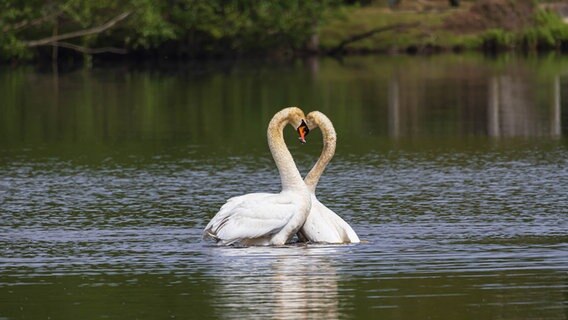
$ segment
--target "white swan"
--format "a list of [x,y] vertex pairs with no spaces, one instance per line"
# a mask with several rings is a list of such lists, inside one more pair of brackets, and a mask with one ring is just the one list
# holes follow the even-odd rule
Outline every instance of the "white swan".
[[288,242],[298,231],[308,216],[311,205],[311,198],[310,193],[302,178],[286,145],[283,136],[283,130],[287,123],[297,127],[300,139],[303,143],[307,127],[304,121],[305,116],[301,108],[291,107],[282,110],[275,114],[269,124],[267,134],[269,147],[281,177],[282,190],[279,194],[263,193],[254,193],[231,198],[221,208],[206,227],[203,234],[203,238],[211,238],[221,245],[282,245]]
[[324,205],[316,198],[315,191],[319,180],[325,168],[334,156],[336,145],[336,133],[332,123],[327,116],[317,110],[309,113],[306,119],[310,130],[318,127],[321,129],[323,138],[323,149],[319,159],[305,178],[304,181],[311,193],[312,205],[309,215],[299,232],[298,236],[301,240],[313,242],[332,243],[359,243],[360,239],[348,223]]

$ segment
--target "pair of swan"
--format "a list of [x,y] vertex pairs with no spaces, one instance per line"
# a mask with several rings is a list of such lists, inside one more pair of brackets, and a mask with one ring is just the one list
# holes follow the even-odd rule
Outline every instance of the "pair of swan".
[[[285,245],[297,234],[301,241],[332,243],[359,243],[359,238],[350,226],[340,217],[316,199],[315,190],[323,171],[334,155],[336,144],[336,134],[331,122],[323,113],[316,111],[310,113],[305,117],[304,112],[295,106],[281,110],[275,114],[269,124],[267,134],[268,144],[281,178],[282,190],[279,194],[265,193],[253,193],[230,198],[206,226],[203,236],[214,240],[220,245]],[[303,181],[283,137],[283,129],[288,123],[297,128],[301,141],[305,143],[305,136],[309,131],[318,127],[322,130],[324,144],[322,153],[314,166]]]

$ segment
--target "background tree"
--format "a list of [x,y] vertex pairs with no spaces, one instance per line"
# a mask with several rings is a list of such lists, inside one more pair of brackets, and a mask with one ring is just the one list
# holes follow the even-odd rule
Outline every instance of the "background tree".
[[56,0],[45,1],[33,0],[0,0],[0,56],[5,59],[34,57],[39,47],[59,47],[90,54],[105,52],[123,53],[129,51],[161,50],[170,54],[194,56],[201,54],[222,54],[231,55],[261,50],[299,49],[315,31],[326,10],[336,4],[334,0],[305,1],[297,0],[284,1],[280,0],[255,1],[251,0],[126,0],[122,1]]

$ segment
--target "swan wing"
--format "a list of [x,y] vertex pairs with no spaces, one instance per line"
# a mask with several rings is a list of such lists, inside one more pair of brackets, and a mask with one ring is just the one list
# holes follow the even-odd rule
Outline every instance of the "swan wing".
[[293,216],[297,214],[300,210],[299,206],[294,202],[292,198],[281,194],[255,193],[229,199],[226,204],[222,206],[220,210],[209,223],[206,227],[204,233],[204,238],[212,238],[226,245],[238,242],[247,242],[247,240],[269,237],[278,232],[287,225]]
[[334,212],[321,203],[315,196],[312,196],[312,205],[310,213],[305,223],[301,229],[299,236],[303,239],[313,242],[334,243],[359,243],[360,239],[350,225]]
[[359,237],[350,225],[341,217],[319,201],[316,201],[323,207],[323,211],[328,212],[327,217],[332,220],[338,233],[340,234],[344,243],[359,243],[360,241]]

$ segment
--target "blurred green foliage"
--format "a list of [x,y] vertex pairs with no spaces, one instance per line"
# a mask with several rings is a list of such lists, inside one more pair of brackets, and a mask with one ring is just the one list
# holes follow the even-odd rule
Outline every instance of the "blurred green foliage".
[[131,13],[125,20],[102,32],[66,40],[73,44],[90,48],[107,46],[123,48],[130,50],[164,50],[170,54],[189,56],[220,54],[234,55],[250,51],[291,49],[300,48],[315,31],[326,10],[334,6],[338,2],[334,0],[302,1],[298,0],[268,0],[264,1],[244,0],[225,1],[221,0],[129,0],[122,1],[56,0],[45,1],[30,0],[0,0],[0,59],[21,59],[32,58],[36,52],[30,48],[29,41],[48,38],[56,34],[66,34],[100,26],[123,13]]
[[[54,42],[44,41],[55,36],[81,32],[102,26],[125,14],[129,15],[106,29],[61,40],[68,49],[59,49],[59,56],[71,56],[81,49],[118,48],[140,57],[160,57],[183,58],[228,56],[232,57],[246,54],[287,56],[305,48],[314,35],[319,35],[319,48],[324,52],[353,35],[363,34],[374,28],[405,23],[420,23],[419,27],[393,32],[378,33],[350,45],[350,50],[365,52],[382,52],[403,51],[409,48],[454,48],[496,50],[523,49],[528,51],[545,50],[568,51],[568,26],[557,13],[540,8],[535,11],[534,24],[520,30],[512,31],[496,26],[472,34],[447,27],[444,22],[448,17],[467,11],[473,1],[462,9],[444,10],[430,12],[389,10],[382,1],[324,0],[263,0],[129,0],[117,1],[107,0],[93,1],[85,0],[0,0],[0,61],[42,59],[49,59],[56,54],[50,50]],[[36,41],[44,39],[40,45]]]
[[552,50],[560,50],[565,51],[568,46],[568,26],[556,12],[545,10],[537,10],[535,13],[535,25],[516,32],[499,29],[492,29],[488,30],[482,34],[483,43],[486,49],[495,50],[500,50],[516,48],[521,48],[527,51]]

